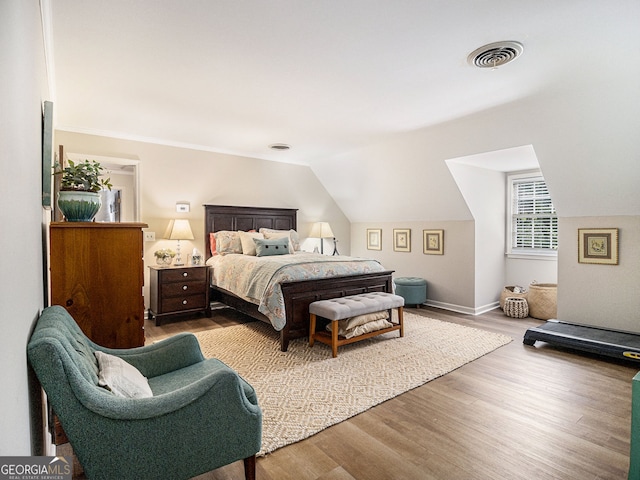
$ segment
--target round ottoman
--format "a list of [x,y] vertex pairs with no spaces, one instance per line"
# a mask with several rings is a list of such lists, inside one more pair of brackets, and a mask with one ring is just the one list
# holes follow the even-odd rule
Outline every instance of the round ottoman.
[[403,297],[405,301],[405,305],[416,305],[417,308],[426,301],[427,295],[427,282],[425,279],[417,277],[399,277],[394,280],[396,287],[395,295],[396,294]]

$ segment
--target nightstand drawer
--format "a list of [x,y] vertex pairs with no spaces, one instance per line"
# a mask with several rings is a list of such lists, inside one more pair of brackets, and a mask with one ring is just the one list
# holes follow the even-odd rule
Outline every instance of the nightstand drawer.
[[199,309],[207,308],[206,301],[206,297],[203,295],[188,295],[190,296],[171,297],[163,298],[161,302],[161,312],[177,312],[182,310]]
[[207,270],[206,268],[173,268],[169,270],[162,271],[162,282],[168,283],[175,282],[196,281],[203,282],[206,280]]
[[183,281],[179,283],[166,283],[161,286],[162,297],[172,297],[179,296],[203,294],[208,287],[203,281],[195,282],[197,281]]

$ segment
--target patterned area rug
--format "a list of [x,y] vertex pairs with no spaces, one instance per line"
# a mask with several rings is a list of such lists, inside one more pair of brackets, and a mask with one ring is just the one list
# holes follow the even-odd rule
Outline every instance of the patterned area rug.
[[345,420],[374,406],[454,370],[510,342],[511,338],[507,336],[424,317],[405,312],[405,336],[400,339],[397,331],[338,348],[338,358],[332,358],[330,347],[317,342],[312,349],[305,338],[291,341],[287,352],[280,352],[278,334],[268,324],[257,322],[196,333],[205,356],[218,358],[235,370],[255,388],[263,415],[263,431],[262,448],[258,455],[262,456],[286,445],[302,440],[330,426]]

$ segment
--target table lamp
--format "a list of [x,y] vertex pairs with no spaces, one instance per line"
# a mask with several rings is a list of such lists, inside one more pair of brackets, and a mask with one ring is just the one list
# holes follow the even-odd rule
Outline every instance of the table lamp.
[[[334,250],[335,248],[335,237],[333,232],[328,222],[316,222],[312,227],[311,231],[309,235],[310,238],[320,238],[321,253],[323,254],[323,238],[334,238]],[[334,251],[334,255],[338,252]]]
[[182,266],[185,264],[181,262],[180,240],[195,240],[188,219],[172,219],[165,233],[164,238],[172,240],[177,240],[176,255],[176,260],[174,264],[176,266]]

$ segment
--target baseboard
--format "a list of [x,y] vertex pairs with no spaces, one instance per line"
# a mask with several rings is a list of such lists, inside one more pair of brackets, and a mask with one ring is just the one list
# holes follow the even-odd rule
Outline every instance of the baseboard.
[[432,300],[427,300],[424,305],[451,311],[464,314],[471,315],[479,315],[495,309],[499,307],[499,301],[492,302],[490,304],[475,308],[441,302],[436,301]]
[[476,313],[474,314],[478,315],[489,312],[490,311],[495,309],[500,308],[499,301],[496,301],[481,307],[476,308]]

